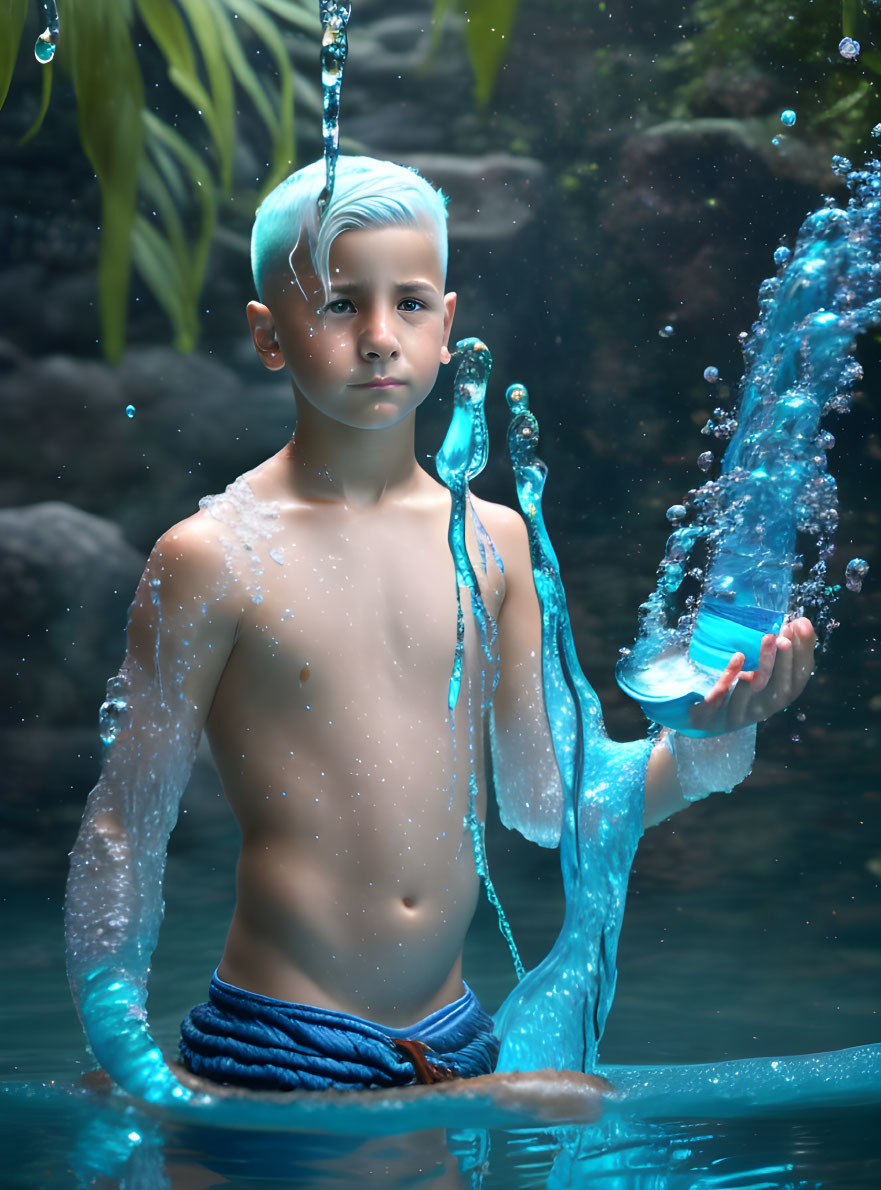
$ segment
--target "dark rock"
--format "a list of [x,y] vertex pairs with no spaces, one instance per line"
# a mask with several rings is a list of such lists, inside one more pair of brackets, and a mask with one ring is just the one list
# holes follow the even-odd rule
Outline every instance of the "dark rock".
[[[201,354],[184,356],[167,347],[132,349],[116,369],[104,363],[54,356],[32,361],[7,353],[5,375],[0,370],[0,403],[6,434],[0,446],[0,505],[22,505],[64,496],[65,500],[97,515],[109,517],[121,525],[127,538],[145,551],[168,526],[195,511],[200,496],[221,489],[238,474],[271,455],[285,443],[295,420],[290,386],[282,379],[263,384],[258,362],[252,364],[254,383],[243,381],[235,370]],[[125,416],[128,405],[136,407],[133,418]]]
[[125,541],[117,525],[63,503],[51,502],[0,511],[0,654],[6,679],[0,717],[2,725],[66,726],[94,721],[107,677],[117,669],[124,651],[125,610],[131,599],[144,561],[142,555]]
[[547,197],[547,171],[540,162],[531,158],[498,153],[480,157],[470,158],[440,154],[407,155],[403,162],[414,167],[450,198],[449,232],[451,241],[496,241],[514,238],[533,219]]

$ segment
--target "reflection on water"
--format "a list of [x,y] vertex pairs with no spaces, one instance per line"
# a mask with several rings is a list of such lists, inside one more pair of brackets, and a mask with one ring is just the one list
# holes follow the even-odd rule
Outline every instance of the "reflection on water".
[[[406,1187],[424,1184],[521,1190],[539,1186],[713,1187],[876,1186],[881,1158],[868,1109],[708,1122],[645,1124],[608,1117],[594,1126],[508,1132],[435,1132],[383,1137],[235,1134],[163,1127],[113,1099],[69,1091],[88,1064],[64,979],[60,922],[65,850],[75,829],[73,814],[47,811],[42,831],[31,825],[15,835],[15,862],[4,865],[3,894],[8,913],[0,1049],[9,1078],[29,1082],[7,1090],[0,1105],[0,1145],[7,1156],[3,1184],[23,1190],[46,1186],[195,1187],[237,1185]],[[815,756],[817,769],[830,768],[830,779],[806,778],[797,746],[777,738],[753,782],[733,797],[713,799],[646,836],[637,859],[619,957],[619,991],[601,1051],[604,1062],[685,1062],[776,1052],[806,1052],[859,1044],[877,1036],[877,878],[870,867],[881,828],[881,800],[852,750],[854,774],[845,788],[835,777],[836,747]],[[207,766],[198,767],[173,844],[168,877],[168,910],[151,985],[150,1010],[158,1040],[173,1054],[180,1019],[205,990],[231,911],[236,832]],[[497,828],[489,837],[490,861],[529,963],[539,958],[558,929],[562,905],[557,859]],[[484,905],[465,953],[469,980],[482,1000],[494,1007],[510,989],[513,976],[492,910]]]
[[871,1109],[730,1121],[639,1123],[609,1116],[595,1125],[507,1131],[424,1131],[401,1135],[278,1134],[160,1127],[156,1122],[99,1096],[38,1090],[29,1095],[4,1096],[0,1136],[6,1154],[15,1153],[4,1183],[7,1187],[112,1186],[130,1190],[200,1190],[223,1185],[242,1187],[264,1185],[294,1188],[359,1185],[367,1190],[396,1190],[423,1185],[468,1190],[524,1190],[602,1185],[619,1190],[692,1190],[697,1187],[766,1190],[822,1186],[864,1188],[877,1186],[881,1159],[870,1141],[876,1112]]

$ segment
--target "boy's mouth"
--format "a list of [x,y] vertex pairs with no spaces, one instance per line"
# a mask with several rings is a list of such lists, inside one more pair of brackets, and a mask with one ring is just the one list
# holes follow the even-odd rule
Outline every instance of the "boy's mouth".
[[391,377],[377,377],[367,381],[352,386],[374,389],[388,388],[401,386],[404,382]]

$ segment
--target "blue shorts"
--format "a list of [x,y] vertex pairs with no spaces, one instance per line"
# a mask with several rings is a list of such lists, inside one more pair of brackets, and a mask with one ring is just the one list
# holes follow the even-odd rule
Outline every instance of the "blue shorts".
[[493,1022],[468,987],[462,997],[406,1029],[392,1029],[352,1015],[274,999],[227,983],[214,974],[210,983],[209,1002],[195,1006],[181,1025],[180,1053],[185,1066],[195,1074],[215,1081],[257,1090],[360,1089],[410,1085],[492,1073],[498,1056],[499,1042],[493,1032]]

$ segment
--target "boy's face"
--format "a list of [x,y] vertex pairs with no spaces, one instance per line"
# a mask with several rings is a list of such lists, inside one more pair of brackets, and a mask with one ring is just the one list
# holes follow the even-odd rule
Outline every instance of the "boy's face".
[[288,367],[299,406],[305,401],[319,417],[358,429],[378,429],[394,425],[416,409],[432,389],[441,362],[449,362],[448,342],[457,295],[444,293],[444,280],[434,239],[419,228],[387,227],[346,231],[336,238],[330,251],[330,289],[327,295],[314,271],[307,249],[294,254],[295,275],[277,280],[267,295],[269,306],[252,301],[247,309],[255,345],[264,364],[273,370]]

